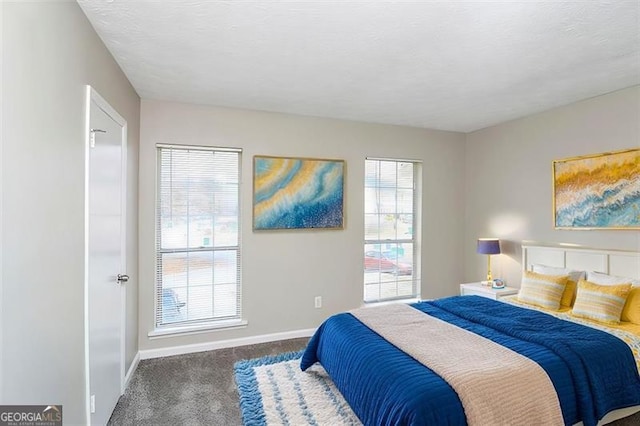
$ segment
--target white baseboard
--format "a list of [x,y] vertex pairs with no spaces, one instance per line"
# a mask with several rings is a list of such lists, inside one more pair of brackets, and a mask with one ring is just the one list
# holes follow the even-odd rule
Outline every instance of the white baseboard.
[[254,336],[249,337],[216,341],[203,343],[144,350],[140,350],[138,353],[140,361],[141,360],[192,353],[256,344],[312,336],[316,329],[305,329]]
[[124,381],[124,385],[123,392],[127,388],[133,376],[133,375],[137,368],[140,360],[140,352],[137,352],[125,376]]

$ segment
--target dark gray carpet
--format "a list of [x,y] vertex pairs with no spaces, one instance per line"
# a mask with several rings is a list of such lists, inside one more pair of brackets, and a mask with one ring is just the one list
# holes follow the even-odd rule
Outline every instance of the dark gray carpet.
[[234,377],[233,366],[236,361],[301,350],[306,346],[308,338],[302,338],[277,342],[210,351],[141,361],[125,393],[120,399],[109,421],[109,425],[170,425],[174,426],[189,425],[210,425],[233,426],[242,424],[239,406],[239,400]]
[[[120,399],[109,422],[109,425],[157,425],[188,426],[213,425],[230,426],[241,425],[241,418],[233,369],[233,364],[237,361],[304,349],[308,339],[304,338],[284,341],[161,358],[141,361],[126,392]],[[613,426],[640,426],[640,413],[610,424]]]

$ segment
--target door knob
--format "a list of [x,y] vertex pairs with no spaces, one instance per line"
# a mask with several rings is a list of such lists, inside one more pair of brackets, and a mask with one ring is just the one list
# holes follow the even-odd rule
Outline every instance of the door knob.
[[124,283],[128,282],[129,278],[129,276],[125,274],[118,274],[117,277],[117,281],[121,282],[119,283]]

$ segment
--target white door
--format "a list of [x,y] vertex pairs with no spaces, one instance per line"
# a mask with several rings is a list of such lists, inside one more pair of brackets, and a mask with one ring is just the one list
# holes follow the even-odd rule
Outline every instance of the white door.
[[124,370],[123,363],[123,337],[124,287],[126,278],[124,241],[125,219],[124,211],[126,138],[125,127],[120,116],[93,90],[89,89],[89,137],[87,151],[88,199],[87,226],[87,256],[88,330],[89,399],[90,423],[94,425],[106,425],[122,392]]

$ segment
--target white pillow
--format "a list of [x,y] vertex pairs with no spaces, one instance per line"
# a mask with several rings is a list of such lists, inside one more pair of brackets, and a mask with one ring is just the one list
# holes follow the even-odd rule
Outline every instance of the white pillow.
[[576,283],[586,276],[586,272],[579,270],[574,270],[566,268],[555,267],[539,264],[533,264],[532,267],[532,271],[539,274],[559,276],[564,275],[569,275],[569,279]]
[[586,280],[596,284],[603,285],[610,285],[625,284],[630,283],[634,286],[640,286],[640,280],[627,277],[609,275],[604,273],[593,271],[588,271]]

